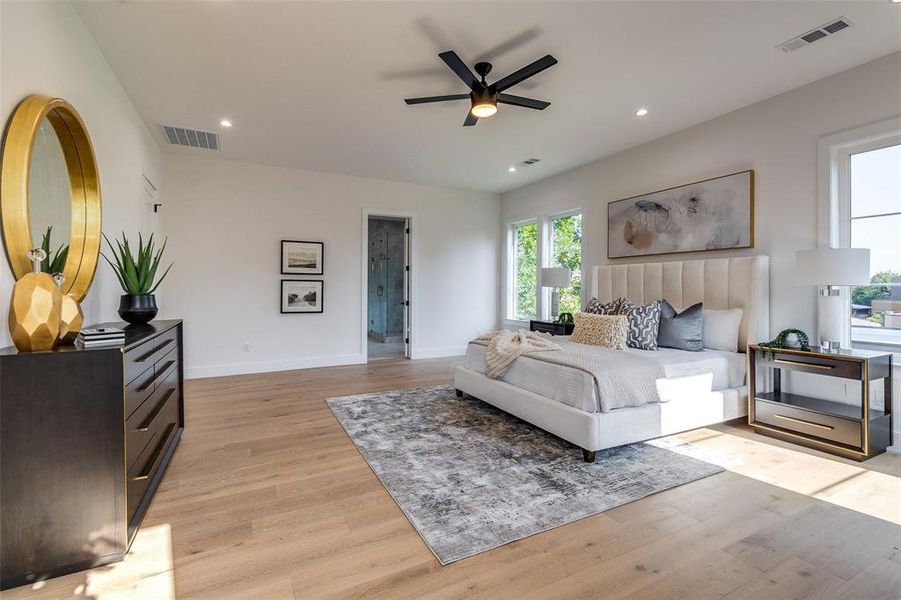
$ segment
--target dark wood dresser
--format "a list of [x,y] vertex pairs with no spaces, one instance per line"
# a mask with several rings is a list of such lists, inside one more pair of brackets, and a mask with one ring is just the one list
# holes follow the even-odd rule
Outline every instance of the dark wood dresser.
[[[860,461],[884,452],[891,443],[892,354],[860,350],[843,350],[837,353],[768,348],[751,345],[748,350],[749,368],[749,424],[761,433]],[[816,392],[796,389],[791,392],[784,391],[785,378],[793,373],[803,373],[817,376]],[[841,402],[821,397],[824,390],[831,390],[835,398],[847,393],[852,399]],[[871,382],[882,380],[882,397],[877,400]]]
[[94,327],[115,326],[126,330],[125,346],[83,349],[67,345],[48,352],[22,353],[11,347],[0,351],[0,590],[59,575],[121,560],[129,547],[176,448],[184,428],[182,321],[169,319],[135,327],[120,323],[105,323]]

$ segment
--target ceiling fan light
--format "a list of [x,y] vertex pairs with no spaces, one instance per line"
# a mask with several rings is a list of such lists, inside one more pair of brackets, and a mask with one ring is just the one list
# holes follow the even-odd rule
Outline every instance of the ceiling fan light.
[[492,102],[489,100],[482,100],[472,106],[471,112],[473,116],[480,118],[485,118],[493,116],[497,111],[496,103]]

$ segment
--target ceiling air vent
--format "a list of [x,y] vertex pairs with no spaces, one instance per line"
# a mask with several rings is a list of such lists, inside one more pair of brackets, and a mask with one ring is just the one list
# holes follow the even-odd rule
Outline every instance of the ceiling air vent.
[[841,18],[830,21],[823,25],[776,46],[786,53],[792,52],[811,44],[828,36],[850,27],[852,23],[842,16]]
[[169,144],[187,147],[220,151],[220,144],[219,135],[216,133],[165,125],[160,125]]
[[516,164],[515,166],[520,167],[527,167],[531,166],[540,161],[540,159],[536,158],[530,158],[522,161]]

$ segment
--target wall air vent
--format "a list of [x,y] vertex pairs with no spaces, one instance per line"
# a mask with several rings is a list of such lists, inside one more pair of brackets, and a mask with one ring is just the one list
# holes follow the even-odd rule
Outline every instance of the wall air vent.
[[219,135],[216,133],[165,125],[161,125],[162,130],[169,144],[193,148],[207,149],[216,151],[220,150],[220,144]]
[[784,52],[789,53],[797,50],[838,32],[848,28],[853,24],[843,16],[842,18],[832,20],[823,25],[791,39],[777,46]]
[[514,166],[519,167],[528,167],[533,165],[538,162],[540,162],[540,159],[536,158],[531,158],[521,161]]

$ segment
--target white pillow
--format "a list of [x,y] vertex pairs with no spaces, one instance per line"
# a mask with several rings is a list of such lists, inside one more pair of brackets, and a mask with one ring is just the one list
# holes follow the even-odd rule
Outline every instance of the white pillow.
[[743,312],[741,308],[722,310],[713,310],[705,308],[703,312],[704,327],[703,334],[703,348],[734,352],[738,351],[738,334]]

